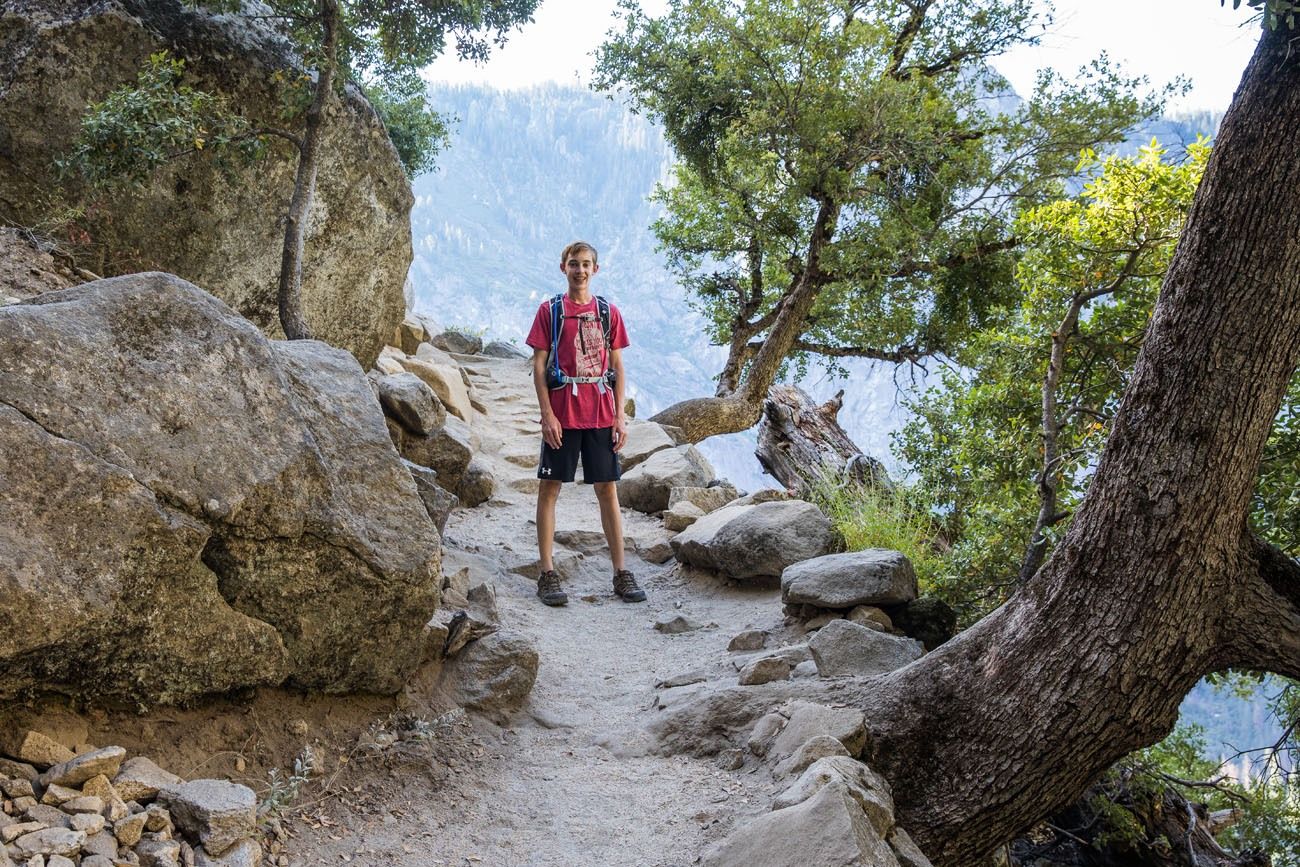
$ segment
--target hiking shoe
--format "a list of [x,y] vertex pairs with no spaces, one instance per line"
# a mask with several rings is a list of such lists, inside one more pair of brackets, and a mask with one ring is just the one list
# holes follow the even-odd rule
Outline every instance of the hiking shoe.
[[632,572],[627,570],[621,570],[615,573],[613,580],[614,593],[626,602],[639,602],[647,600],[646,593],[638,585]]
[[537,595],[543,603],[549,606],[562,606],[567,604],[568,600],[567,594],[561,588],[559,579],[554,570],[548,570],[541,573],[537,580]]

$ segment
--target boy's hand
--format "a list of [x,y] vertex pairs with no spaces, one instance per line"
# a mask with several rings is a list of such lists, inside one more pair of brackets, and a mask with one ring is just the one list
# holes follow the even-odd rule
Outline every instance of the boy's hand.
[[613,436],[614,443],[613,448],[614,453],[619,453],[625,446],[627,439],[627,425],[626,416],[620,412],[615,421]]
[[542,416],[541,423],[543,439],[547,445],[554,449],[560,448],[562,441],[563,429],[556,416],[552,413],[547,413]]

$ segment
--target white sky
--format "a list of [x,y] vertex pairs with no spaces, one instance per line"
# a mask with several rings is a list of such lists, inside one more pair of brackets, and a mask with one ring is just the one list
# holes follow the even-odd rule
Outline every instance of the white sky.
[[[1248,16],[1245,9],[1222,8],[1218,0],[1056,0],[1056,21],[1039,47],[1015,49],[996,64],[1022,95],[1031,91],[1036,70],[1047,65],[1069,73],[1104,50],[1129,73],[1147,76],[1153,84],[1162,84],[1181,74],[1191,79],[1194,90],[1170,106],[1172,110],[1226,109],[1258,36],[1254,25],[1242,27]],[[533,23],[513,35],[508,45],[479,67],[445,56],[425,72],[429,81],[486,83],[503,88],[520,88],[547,81],[588,84],[593,52],[616,21],[614,0],[542,0]],[[662,11],[667,5],[667,0],[642,0],[647,11]]]

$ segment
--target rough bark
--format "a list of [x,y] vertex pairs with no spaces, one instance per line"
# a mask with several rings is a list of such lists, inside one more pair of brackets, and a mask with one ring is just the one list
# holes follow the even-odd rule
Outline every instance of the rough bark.
[[1300,567],[1248,535],[1247,515],[1262,449],[1300,352],[1300,162],[1300,64],[1284,32],[1265,32],[1224,122],[1089,493],[1060,545],[1031,581],[1000,609],[918,662],[881,679],[864,695],[871,738],[866,758],[892,782],[900,822],[938,865],[972,865],[994,847],[1074,800],[1118,758],[1165,735],[1173,726],[1182,697],[1205,674],[1232,666],[1300,677]]
[[789,489],[805,493],[825,478],[849,482],[890,485],[887,473],[879,462],[863,454],[838,424],[837,416],[842,404],[843,391],[821,406],[817,406],[809,395],[795,386],[777,385],[769,390],[759,425],[756,455],[765,470]]
[[311,210],[320,158],[320,148],[325,108],[333,89],[339,12],[338,0],[320,0],[319,12],[323,34],[321,60],[317,72],[312,101],[307,112],[294,191],[286,218],[285,232],[278,292],[278,303],[281,326],[288,339],[312,339],[312,334],[303,316],[301,299],[302,267],[307,217]]

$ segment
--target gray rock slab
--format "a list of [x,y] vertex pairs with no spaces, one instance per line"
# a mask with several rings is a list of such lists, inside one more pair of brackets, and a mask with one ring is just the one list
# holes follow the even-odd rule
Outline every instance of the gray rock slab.
[[78,787],[94,777],[101,775],[111,777],[117,774],[126,756],[126,750],[119,746],[111,746],[82,754],[50,768],[38,779],[42,786],[54,785],[70,787]]
[[137,756],[126,760],[112,779],[113,788],[121,799],[127,801],[134,800],[141,803],[145,803],[154,799],[160,789],[179,785],[184,782],[180,777],[163,769],[150,759],[143,756]]
[[784,809],[803,802],[812,797],[825,786],[833,784],[844,787],[864,811],[873,828],[878,834],[885,835],[894,825],[894,805],[887,781],[868,766],[847,756],[833,755],[815,760],[791,786],[774,800],[773,809]]
[[430,386],[418,377],[408,372],[386,375],[373,371],[368,374],[369,380],[375,384],[379,393],[379,398],[385,414],[397,421],[407,431],[420,436],[430,435],[444,425],[447,413],[445,408]]
[[832,782],[820,788],[813,796],[798,804],[766,814],[740,827],[715,848],[705,853],[701,863],[707,867],[777,867],[781,865],[816,865],[822,867],[898,867],[898,863],[889,847],[872,826],[845,785]]
[[704,628],[704,624],[682,615],[667,616],[666,615],[656,621],[654,625],[655,630],[661,633],[671,635],[686,633]]
[[180,867],[181,849],[180,842],[173,840],[157,840],[143,839],[135,846],[133,851],[139,857],[140,867]]
[[764,630],[754,629],[744,631],[732,637],[728,644],[727,651],[738,652],[747,652],[756,651],[764,647],[769,636],[768,632]]
[[830,554],[796,563],[788,567],[781,575],[782,598],[788,604],[803,603],[831,609],[849,609],[859,605],[891,605],[900,604],[916,598],[918,591],[917,579],[911,563],[901,552],[874,548],[860,551]]
[[792,668],[789,662],[779,657],[773,656],[754,660],[745,665],[740,672],[738,680],[740,685],[745,686],[762,684],[789,678]]
[[846,707],[838,708],[813,702],[795,701],[780,710],[781,715],[786,717],[787,722],[772,740],[766,754],[778,761],[793,754],[806,742],[816,737],[824,735],[838,740],[852,756],[858,754],[866,744],[865,716],[861,710]]
[[73,856],[79,853],[86,838],[86,834],[66,828],[46,828],[19,837],[12,842],[22,857],[29,858],[36,855],[62,855],[66,857]]
[[503,629],[470,643],[444,667],[441,681],[442,687],[456,704],[484,713],[498,720],[505,719],[521,707],[531,692],[536,679],[539,657],[533,645],[522,635]]
[[673,487],[690,486],[705,486],[714,478],[714,470],[702,453],[692,445],[659,450],[623,474],[618,484],[620,505],[649,514],[661,512],[667,508],[670,494]]
[[244,840],[232,847],[220,856],[211,855],[201,846],[194,848],[194,867],[259,867],[263,862],[263,855],[260,845],[254,840]]
[[675,442],[660,425],[652,422],[632,420],[628,425],[628,441],[619,454],[620,462],[624,472],[630,471],[655,453],[675,447]]
[[775,579],[793,564],[829,553],[835,543],[831,523],[818,508],[810,503],[795,500],[765,503],[751,506],[729,505],[705,516],[671,540],[675,555],[682,562],[718,571],[737,579]]
[[256,797],[250,788],[222,780],[201,779],[159,790],[156,804],[166,809],[177,827],[191,839],[197,840],[209,851],[219,854],[240,841],[251,837],[256,829]]
[[827,735],[818,735],[804,742],[794,753],[778,762],[773,772],[775,777],[785,777],[801,773],[816,761],[829,756],[849,756],[848,752],[838,739]]
[[809,645],[820,676],[827,677],[851,675],[862,676],[881,674],[898,669],[921,657],[924,652],[923,644],[913,639],[891,635],[839,618],[827,624],[810,639]]
[[532,357],[530,353],[516,345],[505,341],[494,340],[484,345],[481,354],[485,356],[504,359],[526,359]]

